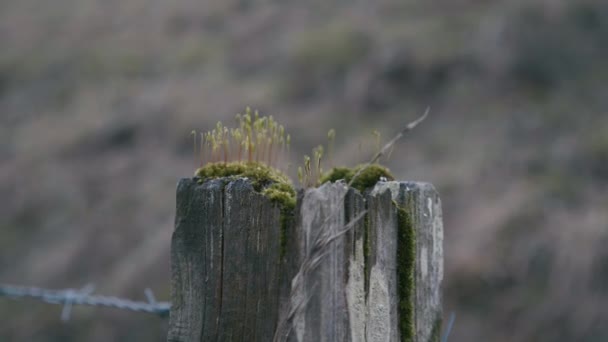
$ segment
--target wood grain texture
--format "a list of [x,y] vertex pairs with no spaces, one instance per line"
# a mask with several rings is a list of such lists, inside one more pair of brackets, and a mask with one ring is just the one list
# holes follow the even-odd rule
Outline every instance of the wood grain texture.
[[[193,180],[185,179],[178,184],[176,222],[172,242],[172,304],[168,341],[272,341],[279,322],[301,301],[307,303],[288,322],[280,341],[433,341],[437,334],[433,335],[441,316],[441,283],[443,275],[443,232],[440,200],[432,185],[424,183],[390,182],[380,183],[370,192],[363,195],[339,182],[300,192],[294,216],[285,229],[285,256],[280,254],[281,211],[278,206],[254,191],[246,180],[213,180],[200,185]],[[403,310],[399,303],[403,280],[400,276],[399,244],[399,212],[402,208],[407,213],[415,241],[414,267],[410,270],[414,284],[406,302],[413,306],[411,328],[403,331]],[[314,267],[295,278],[301,266],[312,259]],[[344,230],[348,223],[353,223],[350,229]]]
[[[345,239],[343,235],[324,245],[317,242],[331,239],[333,235],[340,234],[345,225],[344,198],[348,189],[342,184],[334,184],[326,183],[319,188],[306,190],[300,206],[301,210],[300,222],[297,228],[302,235],[299,248],[302,258],[313,258],[322,257],[317,266],[306,275],[304,286],[300,288],[303,292],[295,296],[299,298],[307,298],[307,304],[305,308],[295,319],[293,323],[297,341],[346,341],[349,334],[345,288],[346,271],[345,252]],[[318,246],[326,246],[326,251],[321,251]]]
[[278,285],[279,259],[280,209],[263,196],[255,192],[247,180],[213,180],[200,185],[190,179],[182,179],[178,185],[176,222],[172,240],[172,277],[171,288],[172,303],[168,341],[266,341],[273,335],[278,315],[279,289]]

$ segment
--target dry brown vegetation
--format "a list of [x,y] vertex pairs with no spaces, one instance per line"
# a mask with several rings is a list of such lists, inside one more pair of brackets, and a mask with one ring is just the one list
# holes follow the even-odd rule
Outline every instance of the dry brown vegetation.
[[[15,0],[0,2],[0,197],[0,281],[49,287],[77,287],[93,281],[101,293],[144,298],[140,290],[149,285],[160,299],[168,299],[169,255],[176,179],[192,175],[196,167],[189,132],[212,129],[218,120],[228,121],[248,104],[278,118],[292,134],[291,158],[294,163],[326,138],[327,130],[336,127],[335,162],[353,165],[371,156],[358,150],[359,141],[370,141],[373,128],[390,136],[430,105],[433,111],[428,121],[397,146],[388,165],[398,179],[432,181],[442,194],[446,227],[445,310],[458,314],[451,341],[604,341],[608,339],[608,252],[608,199],[608,98],[605,90],[608,79],[608,7],[603,0],[455,1],[298,2],[244,1],[51,1]],[[166,332],[166,321],[159,318],[106,309],[75,308],[71,323],[60,323],[58,307],[0,299],[0,341],[162,341]]]

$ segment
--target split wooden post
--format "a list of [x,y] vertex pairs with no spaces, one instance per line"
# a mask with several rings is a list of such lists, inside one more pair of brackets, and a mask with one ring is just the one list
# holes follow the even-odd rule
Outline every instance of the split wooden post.
[[199,184],[194,179],[182,179],[177,188],[177,209],[171,254],[172,278],[170,323],[167,341],[413,341],[417,342],[438,341],[441,323],[441,285],[443,274],[443,230],[440,198],[431,184],[410,182],[381,182],[371,191],[363,195],[339,182],[300,192],[293,215],[254,190],[247,179],[218,179]]

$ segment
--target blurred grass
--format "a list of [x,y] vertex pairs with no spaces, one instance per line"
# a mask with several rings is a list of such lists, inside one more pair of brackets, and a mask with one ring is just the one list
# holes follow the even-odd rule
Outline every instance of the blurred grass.
[[312,29],[300,34],[295,37],[296,43],[291,52],[288,63],[287,71],[281,84],[281,92],[283,97],[291,100],[318,96],[322,92],[329,91],[333,88],[344,86],[346,74],[354,65],[366,58],[372,47],[370,37],[364,32],[354,27],[335,24],[328,27]]
[[[140,0],[112,4],[66,0],[44,4],[31,0],[0,2],[0,194],[8,203],[0,207],[0,245],[4,262],[0,277],[5,281],[45,286],[78,286],[92,280],[115,295],[150,286],[163,289],[158,298],[168,299],[169,249],[175,181],[196,169],[188,133],[227,120],[248,104],[280,119],[293,134],[292,164],[326,137],[327,129],[336,128],[336,164],[355,164],[368,158],[357,146],[376,128],[388,137],[430,105],[432,117],[396,148],[388,165],[398,179],[431,181],[441,190],[444,208],[446,261],[445,308],[459,315],[450,341],[599,341],[608,334],[603,321],[608,311],[594,304],[606,299],[605,215],[608,154],[605,84],[608,80],[608,6],[602,1],[457,2],[385,1],[370,3],[277,3],[257,1],[180,1],[154,4]],[[0,339],[50,341],[161,340],[165,327],[159,320],[112,312],[84,312],[83,319],[61,326],[55,308],[34,309],[0,301]]]

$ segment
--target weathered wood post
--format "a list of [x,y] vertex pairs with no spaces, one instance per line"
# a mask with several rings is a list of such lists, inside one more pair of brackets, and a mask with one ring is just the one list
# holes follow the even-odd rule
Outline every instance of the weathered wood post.
[[443,230],[440,198],[431,184],[403,182],[382,182],[363,195],[339,182],[300,192],[293,216],[254,190],[247,179],[218,179],[199,184],[193,179],[181,179],[177,191],[177,210],[172,243],[172,303],[168,341],[438,341],[441,321],[441,285],[443,274]]

